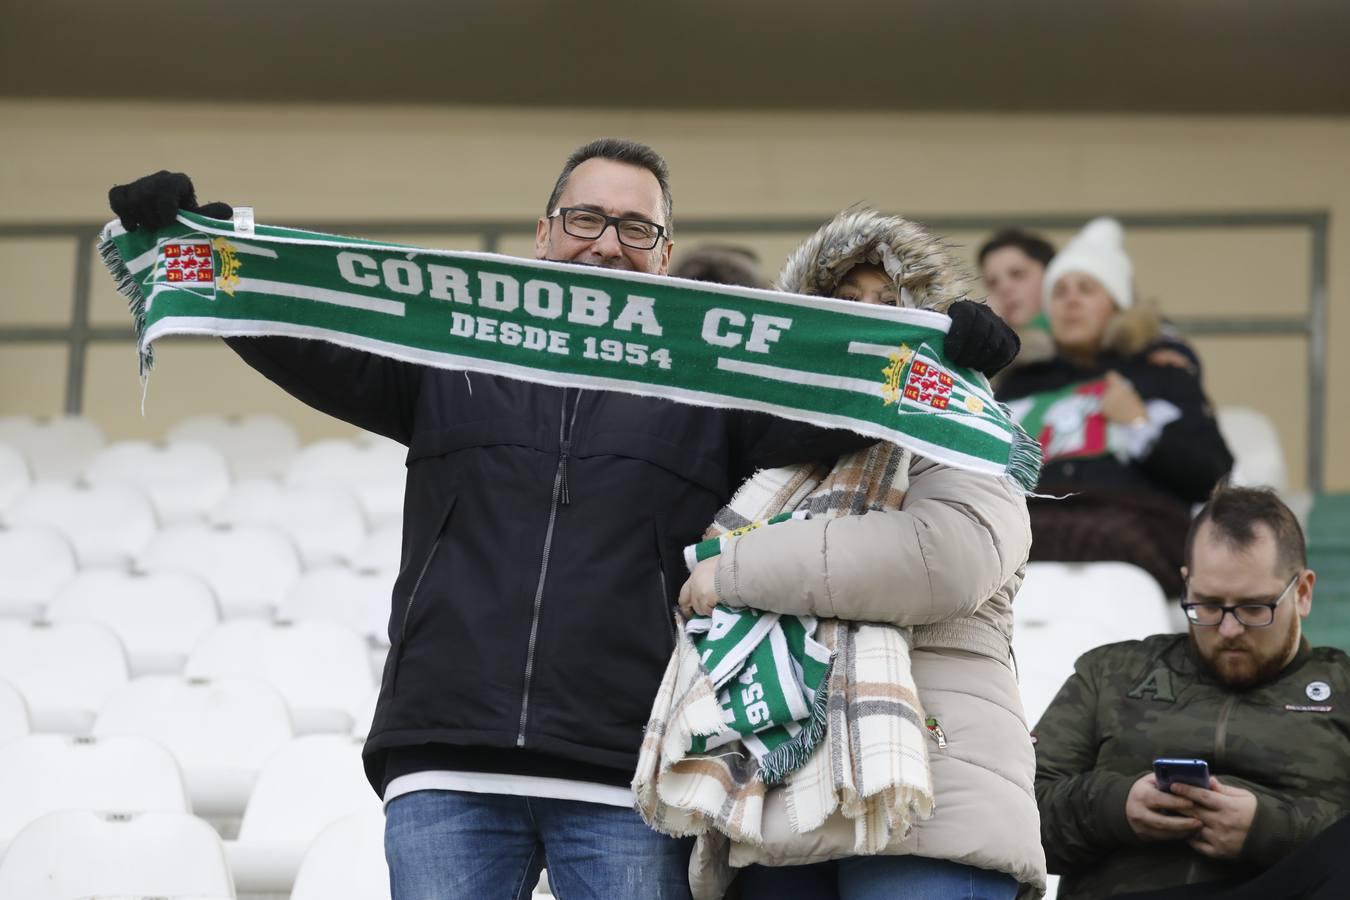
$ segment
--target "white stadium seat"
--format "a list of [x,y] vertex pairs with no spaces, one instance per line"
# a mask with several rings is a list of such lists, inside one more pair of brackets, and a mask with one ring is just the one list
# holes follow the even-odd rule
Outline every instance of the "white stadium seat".
[[1218,427],[1235,460],[1231,479],[1236,486],[1267,486],[1283,493],[1287,488],[1287,466],[1277,430],[1268,416],[1249,408],[1232,406],[1219,408],[1216,413]]
[[14,501],[3,513],[5,521],[10,524],[47,526],[62,532],[73,545],[80,565],[84,567],[112,566],[125,568],[144,549],[157,528],[157,519],[149,498],[137,488],[127,485],[90,486],[40,481]]
[[271,481],[254,480],[236,486],[230,494],[212,513],[212,521],[235,525],[253,525],[274,527],[288,534],[296,545],[306,565],[310,566],[349,559],[366,539],[366,520],[359,504],[349,489],[338,485],[315,485],[283,486]]
[[141,567],[152,572],[183,572],[201,577],[214,591],[222,616],[270,618],[276,606],[299,577],[302,566],[293,544],[287,535],[275,529],[218,525],[183,524],[167,528],[155,535],[139,559]]
[[301,445],[293,426],[273,415],[257,414],[246,416],[199,415],[185,419],[169,429],[166,437],[172,441],[194,441],[212,445],[224,455],[235,479],[280,476]]
[[330,566],[305,572],[276,610],[276,619],[297,622],[329,622],[345,625],[363,636],[375,638],[387,645],[387,621],[389,617],[391,593],[396,574],[376,571],[356,571],[346,567]]
[[8,444],[20,450],[28,463],[31,474],[35,480],[70,480],[78,477],[92,457],[106,443],[102,431],[90,421],[77,416],[66,416],[40,420],[29,416],[0,417],[0,443]]
[[397,574],[401,567],[402,539],[402,522],[396,519],[374,527],[351,559],[353,567],[359,570],[372,570],[385,571]]
[[380,801],[365,779],[361,758],[361,743],[345,735],[313,735],[296,739],[271,758],[260,775],[242,821],[237,841],[225,846],[238,891],[250,893],[289,893],[302,861],[311,844],[328,825],[354,813],[367,812],[378,816],[382,811]]
[[1080,564],[1039,562],[1028,565],[1026,579],[1013,602],[1014,625],[1013,644],[1022,696],[1029,724],[1035,723],[1073,670],[1074,663],[1082,653],[1101,645],[1172,631],[1168,602],[1154,579],[1144,571],[1129,564],[1113,562]]
[[360,706],[354,720],[353,728],[351,733],[353,738],[363,741],[369,736],[379,695],[379,689],[377,686]]
[[117,570],[84,570],[68,583],[49,603],[45,617],[52,622],[98,622],[110,628],[123,643],[132,675],[180,672],[191,649],[221,618],[210,586],[196,576],[173,572],[125,572]]
[[45,815],[30,824],[16,836],[0,865],[0,897],[28,900],[63,900],[120,895],[141,898],[234,898],[234,889],[220,839],[208,824],[187,814],[172,812],[98,812],[87,810],[66,810]]
[[75,575],[77,564],[75,553],[69,541],[60,531],[44,526],[0,526],[0,617],[31,619],[40,618],[50,598]]
[[94,725],[95,736],[139,735],[165,746],[178,762],[195,814],[206,817],[233,818],[241,817],[258,775],[266,762],[293,738],[287,703],[277,689],[260,680],[225,678],[216,680],[183,678],[174,676],[152,676],[134,680],[107,699]]
[[312,843],[301,864],[289,900],[389,900],[391,895],[389,873],[384,851],[384,817],[377,809],[346,816],[327,826]]
[[149,496],[161,523],[200,520],[226,497],[231,481],[228,466],[222,454],[210,445],[195,443],[178,443],[158,445],[137,441],[115,443],[99,451],[85,470],[84,479],[92,485],[126,484],[138,487]]
[[7,681],[0,679],[0,745],[25,736],[31,731],[27,704],[20,692]]
[[7,680],[23,694],[29,708],[32,729],[37,732],[52,732],[81,735],[89,732],[97,711],[111,693],[127,682],[128,672],[124,649],[115,634],[105,626],[94,623],[69,623],[23,622],[0,620],[0,679]]
[[306,446],[291,462],[284,477],[288,485],[342,485],[353,491],[372,524],[379,524],[398,519],[401,514],[406,473],[407,448],[393,441],[373,436],[363,441],[325,440]]
[[21,451],[4,443],[0,443],[0,510],[5,507],[26,490],[32,480],[29,467]]
[[0,854],[17,833],[40,816],[68,809],[83,809],[107,812],[190,812],[178,767],[169,752],[149,739],[138,737],[93,738],[34,734],[0,745],[0,804]]
[[223,623],[207,635],[190,656],[184,674],[190,678],[255,677],[271,683],[286,699],[296,734],[320,732],[350,734],[361,707],[374,685],[365,642],[351,629],[329,623],[276,624],[248,620]]

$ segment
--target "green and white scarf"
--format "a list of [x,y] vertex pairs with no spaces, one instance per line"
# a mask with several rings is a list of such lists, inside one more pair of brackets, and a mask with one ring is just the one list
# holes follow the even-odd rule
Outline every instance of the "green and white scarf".
[[[816,617],[792,616],[746,608],[733,609],[719,604],[709,616],[692,616],[684,626],[717,693],[725,730],[712,735],[693,735],[689,752],[696,755],[738,741],[756,757],[764,783],[775,784],[801,765],[823,736],[825,727],[826,683],[833,654],[815,639]],[[808,510],[785,513],[726,532],[686,548],[684,557],[691,571],[699,561],[715,558],[730,541],[750,531],[789,520],[810,518]]]
[[825,427],[843,428],[897,444],[946,465],[1010,478],[1026,491],[1035,487],[1040,463],[1039,448],[992,397],[981,374],[953,366],[942,353],[949,318],[924,310],[905,310],[480,253],[435,251],[270,226],[251,228],[181,212],[174,223],[156,232],[127,232],[116,221],[103,228],[100,250],[137,322],[143,376],[153,363],[152,343],[165,335],[284,336],[318,339],[408,362],[500,375],[551,385],[617,391],[709,406],[760,411]]

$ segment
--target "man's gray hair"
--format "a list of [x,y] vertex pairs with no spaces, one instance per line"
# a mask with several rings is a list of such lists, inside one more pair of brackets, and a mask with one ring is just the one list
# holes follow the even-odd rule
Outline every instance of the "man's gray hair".
[[673,234],[673,207],[667,163],[655,150],[644,144],[620,138],[602,138],[593,141],[575,150],[568,158],[558,178],[548,199],[545,214],[550,215],[555,211],[556,206],[570,176],[577,166],[590,159],[597,158],[638,166],[652,173],[661,189],[665,221],[657,224],[664,225],[668,237]]

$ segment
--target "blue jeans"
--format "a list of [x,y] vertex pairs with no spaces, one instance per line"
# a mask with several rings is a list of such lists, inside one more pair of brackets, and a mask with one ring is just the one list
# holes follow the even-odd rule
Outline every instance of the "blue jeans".
[[635,810],[585,802],[436,790],[405,793],[389,802],[386,809],[385,850],[390,872],[392,900],[527,900],[543,868],[547,867],[551,891],[561,900],[685,900],[689,899],[688,866],[693,840],[678,840],[650,830]]
[[901,897],[905,900],[1013,900],[1018,890],[1018,883],[1011,875],[947,861],[913,856],[866,856],[801,866],[773,867],[751,866],[741,871],[736,882],[744,900],[884,900]]

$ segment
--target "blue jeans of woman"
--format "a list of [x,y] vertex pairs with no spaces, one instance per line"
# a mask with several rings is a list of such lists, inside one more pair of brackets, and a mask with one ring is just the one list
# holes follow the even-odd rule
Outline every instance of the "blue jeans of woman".
[[913,856],[865,856],[801,866],[772,867],[752,866],[742,870],[736,881],[742,900],[902,900],[1013,900],[1019,884],[1008,874],[947,861]]

